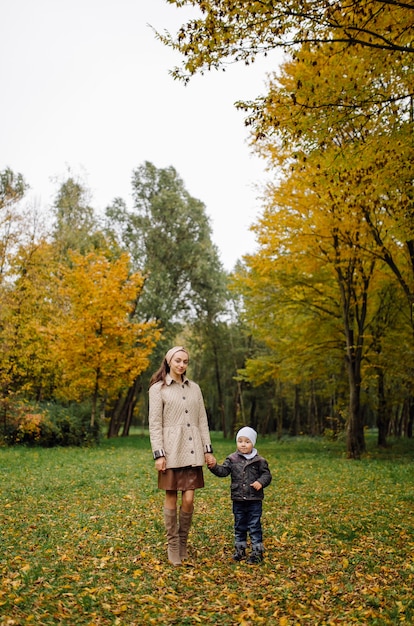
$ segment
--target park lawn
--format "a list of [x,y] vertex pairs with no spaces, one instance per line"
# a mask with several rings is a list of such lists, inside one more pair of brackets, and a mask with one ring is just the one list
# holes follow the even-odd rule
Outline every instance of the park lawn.
[[[103,442],[99,447],[80,449],[0,449],[1,502],[0,517],[1,565],[0,626],[68,624],[100,625],[183,624],[253,625],[414,624],[414,441],[396,441],[390,449],[378,451],[369,439],[369,453],[360,461],[346,460],[343,442],[305,439],[258,439],[257,449],[268,459],[273,476],[272,484],[266,489],[263,516],[265,562],[259,566],[232,563],[233,522],[229,494],[229,478],[220,479],[205,471],[206,488],[197,492],[194,522],[189,538],[192,567],[174,567],[167,562],[162,510],[163,494],[157,490],[148,437],[144,434]],[[212,442],[219,463],[234,449],[234,443],[215,434]]]

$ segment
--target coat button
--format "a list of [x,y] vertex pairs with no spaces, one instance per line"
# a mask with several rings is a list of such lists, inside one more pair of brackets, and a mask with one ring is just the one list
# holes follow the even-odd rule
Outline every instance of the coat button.
[[190,423],[187,423],[187,426],[190,427]]
[[195,451],[191,450],[191,454],[194,454],[194,452]]
[[185,413],[188,413],[188,410],[186,408]]
[[192,441],[192,437],[189,437],[189,440]]

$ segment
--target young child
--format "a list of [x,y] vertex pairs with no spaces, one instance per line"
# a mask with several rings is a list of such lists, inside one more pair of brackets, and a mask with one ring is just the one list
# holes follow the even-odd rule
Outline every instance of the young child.
[[254,447],[257,437],[256,431],[249,427],[242,427],[236,435],[237,450],[226,458],[222,465],[217,464],[215,459],[208,464],[209,470],[218,477],[225,477],[231,474],[231,495],[234,518],[235,552],[232,558],[236,561],[240,561],[246,558],[247,535],[249,532],[252,550],[247,562],[253,564],[260,563],[263,559],[262,525],[261,527],[262,503],[264,496],[263,490],[270,484],[272,477],[266,460],[260,456]]

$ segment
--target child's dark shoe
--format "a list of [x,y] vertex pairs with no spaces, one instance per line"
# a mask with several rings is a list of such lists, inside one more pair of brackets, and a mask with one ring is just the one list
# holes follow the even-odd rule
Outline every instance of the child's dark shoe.
[[232,557],[233,560],[237,562],[239,562],[245,559],[246,559],[246,548],[237,546],[235,552]]
[[261,549],[257,549],[253,548],[253,550],[249,557],[247,561],[248,564],[258,564],[262,562],[263,560],[263,550]]

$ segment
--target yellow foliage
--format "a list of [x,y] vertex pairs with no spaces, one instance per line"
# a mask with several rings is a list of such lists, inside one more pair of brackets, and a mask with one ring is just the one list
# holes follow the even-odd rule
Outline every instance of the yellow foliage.
[[[245,257],[246,265],[234,278],[234,287],[242,293],[245,305],[245,320],[254,337],[264,346],[263,353],[248,361],[241,375],[256,384],[277,378],[295,383],[323,374],[326,380],[337,370],[345,352],[350,363],[358,350],[358,358],[368,350],[367,335],[383,303],[383,294],[394,288],[393,297],[413,294],[413,278],[408,243],[414,236],[411,205],[414,158],[408,101],[403,98],[396,103],[394,94],[408,89],[413,79],[412,69],[389,63],[389,56],[383,51],[345,49],[338,44],[327,46],[303,45],[269,82],[269,93],[253,121],[255,147],[278,175],[275,184],[269,183],[264,192],[265,211],[253,227],[258,245],[257,253]],[[375,97],[375,76],[381,76],[383,104]],[[394,278],[403,290],[399,292],[393,286]]]
[[161,334],[154,322],[140,322],[134,319],[135,307],[144,283],[143,277],[139,273],[129,274],[129,256],[125,254],[116,260],[109,260],[105,255],[94,252],[84,256],[73,252],[71,267],[64,268],[60,288],[62,307],[61,314],[56,321],[54,350],[61,363],[60,396],[69,399],[81,400],[96,395],[110,399],[130,385],[133,381],[148,365],[148,358]]

